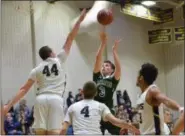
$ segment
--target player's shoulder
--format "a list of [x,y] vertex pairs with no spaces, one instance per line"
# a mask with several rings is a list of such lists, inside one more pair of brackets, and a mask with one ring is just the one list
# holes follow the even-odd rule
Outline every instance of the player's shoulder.
[[95,100],[94,99],[94,104],[97,104],[100,108],[105,107],[107,106],[103,103],[99,102]]
[[149,96],[153,96],[161,92],[158,86],[154,84],[150,86],[148,90],[148,94]]

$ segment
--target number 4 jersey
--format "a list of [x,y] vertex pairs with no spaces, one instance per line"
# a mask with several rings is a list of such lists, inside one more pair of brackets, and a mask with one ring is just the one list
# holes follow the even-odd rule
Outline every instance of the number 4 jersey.
[[42,62],[35,68],[32,70],[29,76],[29,80],[30,79],[34,80],[37,84],[38,92],[37,92],[38,94],[45,93],[53,93],[61,95],[63,94],[65,87],[66,78],[65,76],[64,65],[66,58],[66,54],[64,50],[62,50],[57,56],[56,58],[52,58],[50,57]]
[[109,109],[105,104],[98,102],[94,100],[83,100],[74,104],[69,107],[65,118],[64,121],[69,123],[72,124],[74,130],[74,134],[96,134],[100,135],[102,134],[100,130],[100,122],[101,118],[105,118],[106,115],[110,114],[110,110]]

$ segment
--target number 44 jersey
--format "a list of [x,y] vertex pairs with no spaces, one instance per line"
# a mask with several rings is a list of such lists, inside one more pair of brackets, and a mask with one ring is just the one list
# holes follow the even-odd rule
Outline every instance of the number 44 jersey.
[[94,100],[82,100],[76,103],[75,103],[69,107],[65,118],[64,121],[69,123],[72,124],[74,132],[74,134],[96,134],[100,135],[102,134],[100,130],[100,122],[101,118],[106,118],[104,117],[111,113],[109,109],[105,104],[98,102]]
[[38,92],[37,92],[38,94],[45,93],[53,93],[61,95],[63,94],[65,87],[66,79],[65,75],[64,66],[66,58],[66,54],[64,50],[63,50],[54,58],[50,57],[42,62],[35,68],[32,70],[29,76],[29,80],[30,79],[34,80],[37,84]]

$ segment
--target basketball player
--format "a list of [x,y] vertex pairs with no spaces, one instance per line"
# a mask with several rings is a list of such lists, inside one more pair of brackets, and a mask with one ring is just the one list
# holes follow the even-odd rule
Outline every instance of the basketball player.
[[160,90],[154,83],[156,79],[158,74],[158,70],[153,64],[147,63],[142,65],[140,71],[139,70],[139,75],[137,79],[137,86],[140,87],[142,93],[139,98],[137,102],[137,107],[139,111],[140,115],[140,122],[139,127],[140,125],[140,131],[142,135],[160,135],[165,134],[164,129],[164,124],[163,107],[162,103],[163,104],[167,107],[177,111],[182,112],[183,110],[178,103],[164,95]]
[[64,120],[64,124],[60,134],[63,135],[65,135],[68,128],[71,123],[72,125],[74,130],[74,134],[82,135],[89,134],[94,134],[94,135],[98,134],[100,135],[101,134],[100,127],[100,123],[101,118],[105,119],[106,121],[110,121],[112,124],[122,128],[126,128],[134,132],[135,133],[139,134],[139,130],[132,126],[119,119],[115,118],[114,115],[112,115],[109,109],[105,104],[98,102],[94,100],[93,99],[97,92],[96,82],[91,81],[84,83],[83,92],[84,100],[82,100],[70,106],[67,112],[66,116]]
[[[95,95],[95,100],[96,100],[105,104],[111,111],[114,115],[113,106],[113,95],[119,82],[121,74],[121,67],[119,59],[117,53],[117,47],[120,40],[115,41],[115,43],[113,47],[113,54],[115,65],[110,61],[108,60],[104,61],[103,66],[102,63],[102,58],[103,52],[106,46],[107,42],[107,37],[104,31],[104,29],[102,33],[100,33],[101,44],[99,49],[97,53],[96,60],[93,73],[93,81],[97,83],[97,85],[98,91],[96,97]],[[99,123],[101,124],[101,128],[100,126],[103,136],[104,134],[106,129],[113,135],[119,135],[119,133],[120,129],[114,126],[110,123],[108,122],[104,122],[103,120]]]
[[174,135],[179,135],[180,133],[180,132],[184,131],[184,111],[180,116],[176,123],[175,124],[174,128],[173,129],[171,134]]
[[[63,67],[66,60],[66,58],[69,54],[71,47],[73,41],[79,29],[81,23],[86,15],[86,10],[83,10],[80,17],[79,18],[72,30],[69,34],[63,48],[58,55],[55,55],[55,54],[50,47],[46,46],[40,48],[39,53],[39,54],[43,61],[37,67],[32,70],[28,79],[28,80],[25,85],[21,88],[17,94],[13,99],[8,105],[9,109],[11,107],[19,101],[29,90],[35,82],[38,84],[39,90],[34,107],[34,116],[35,122],[34,120],[33,128],[35,128],[36,134],[36,135],[40,135],[40,134],[44,135],[46,134],[50,135],[55,134],[59,134],[62,126],[61,121],[63,121],[64,115],[63,110],[64,104],[63,106],[63,101],[62,94],[64,93],[65,83],[65,73]],[[6,112],[8,109],[7,107]]]

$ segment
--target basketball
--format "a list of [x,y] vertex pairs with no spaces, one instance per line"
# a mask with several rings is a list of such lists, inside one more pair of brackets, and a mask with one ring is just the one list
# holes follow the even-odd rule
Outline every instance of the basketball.
[[113,15],[111,10],[107,10],[103,9],[104,10],[100,10],[98,13],[97,18],[98,22],[102,25],[108,25],[112,23],[113,19]]

